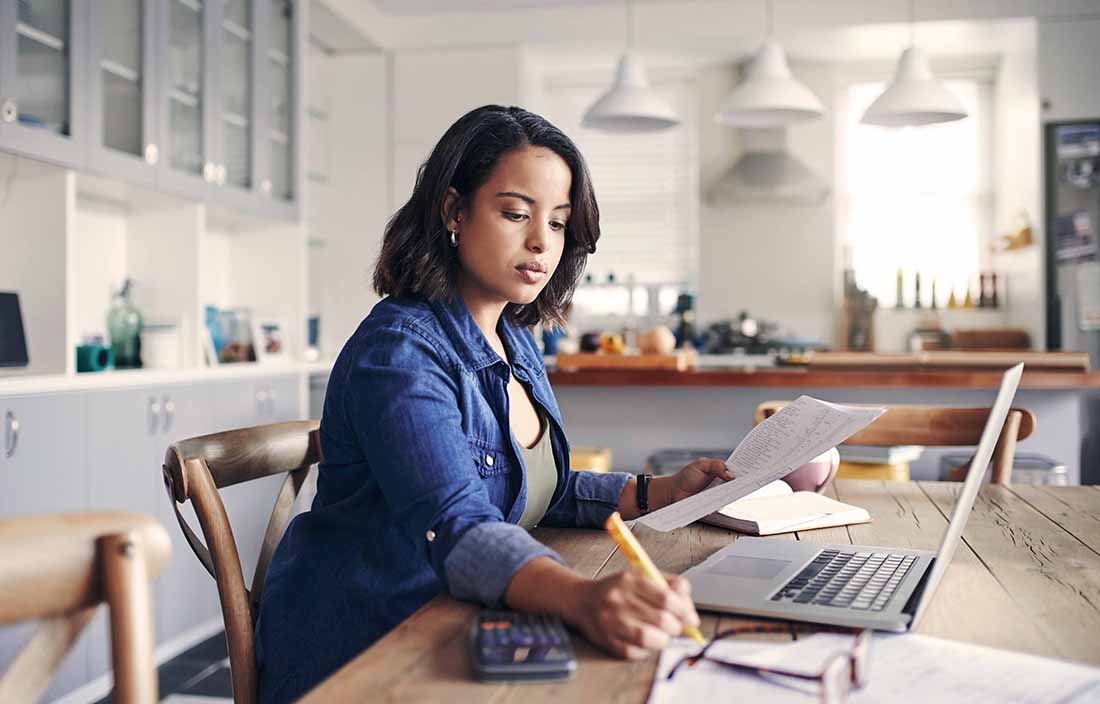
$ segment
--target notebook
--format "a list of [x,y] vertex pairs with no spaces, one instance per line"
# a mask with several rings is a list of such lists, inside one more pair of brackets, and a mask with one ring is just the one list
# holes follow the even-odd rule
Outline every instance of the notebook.
[[850,462],[868,464],[883,464],[892,465],[912,462],[920,458],[925,448],[917,445],[906,445],[879,447],[855,445],[842,445],[838,446],[841,462]]
[[818,493],[806,491],[794,492],[789,485],[780,480],[770,483],[741,499],[731,503],[701,519],[705,523],[753,535],[769,535],[788,532],[870,522],[870,515],[865,509],[837,501]]

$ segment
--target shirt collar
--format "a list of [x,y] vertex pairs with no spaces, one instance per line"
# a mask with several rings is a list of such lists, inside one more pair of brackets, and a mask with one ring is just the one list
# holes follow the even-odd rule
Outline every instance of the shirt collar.
[[[473,372],[503,361],[489,343],[472,317],[461,296],[454,294],[449,299],[435,300],[430,304],[447,332],[451,337],[459,355]],[[514,366],[531,371],[537,366],[526,346],[522,337],[522,331],[503,315],[498,325],[498,332]]]

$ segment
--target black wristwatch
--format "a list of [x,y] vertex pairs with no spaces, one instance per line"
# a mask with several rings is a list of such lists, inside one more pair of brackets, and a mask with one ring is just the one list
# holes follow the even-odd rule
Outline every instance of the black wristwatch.
[[649,483],[653,476],[652,474],[642,474],[637,476],[636,497],[636,504],[641,513],[645,514],[649,512],[648,493],[648,489]]

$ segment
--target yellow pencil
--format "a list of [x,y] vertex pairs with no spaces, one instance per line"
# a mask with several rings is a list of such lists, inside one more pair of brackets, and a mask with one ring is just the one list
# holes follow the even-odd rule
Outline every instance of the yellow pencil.
[[[625,524],[618,512],[613,512],[607,519],[604,527],[622,551],[632,568],[667,588],[666,581],[630,530]],[[703,646],[707,643],[698,628],[686,624],[683,628],[683,634],[693,639]]]

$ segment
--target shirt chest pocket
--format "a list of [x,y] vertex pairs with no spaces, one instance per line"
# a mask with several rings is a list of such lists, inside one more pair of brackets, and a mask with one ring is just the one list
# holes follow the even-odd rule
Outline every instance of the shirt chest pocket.
[[502,514],[507,515],[510,504],[510,473],[514,468],[514,463],[506,449],[494,443],[481,440],[470,440],[471,457],[492,503],[501,509]]

